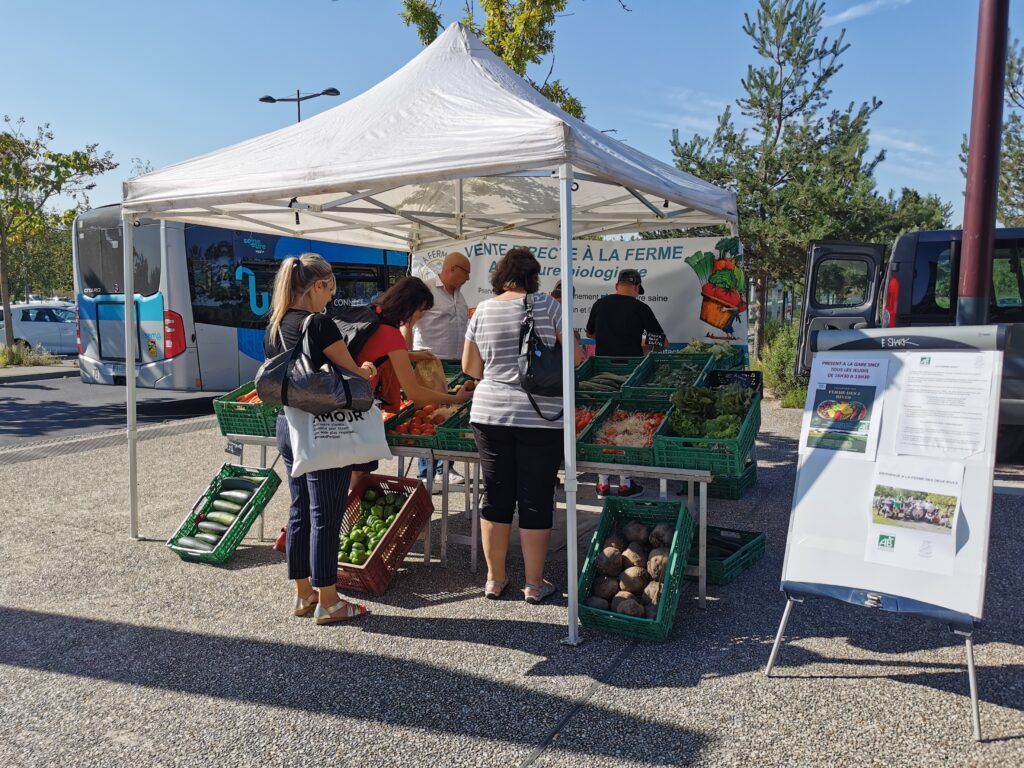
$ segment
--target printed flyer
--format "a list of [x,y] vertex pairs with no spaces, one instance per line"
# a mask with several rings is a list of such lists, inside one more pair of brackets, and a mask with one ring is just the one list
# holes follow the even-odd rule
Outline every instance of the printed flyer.
[[877,447],[880,422],[889,361],[877,359],[851,359],[831,356],[815,358],[812,368],[800,444],[800,452],[819,449],[834,451],[844,457],[874,460]]
[[908,569],[946,574],[953,573],[956,541],[956,522],[960,503],[964,472],[963,464],[914,458],[892,457],[878,466],[868,515],[869,521],[865,552],[866,561]]

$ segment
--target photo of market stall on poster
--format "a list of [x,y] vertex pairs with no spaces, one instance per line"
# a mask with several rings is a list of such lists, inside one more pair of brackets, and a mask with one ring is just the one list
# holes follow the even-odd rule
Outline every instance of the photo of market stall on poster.
[[[746,348],[747,324],[746,285],[739,244],[737,238],[679,238],[659,240],[573,240],[574,326],[587,342],[584,330],[593,302],[615,291],[618,274],[625,269],[636,269],[641,273],[645,294],[639,298],[649,305],[665,331],[671,348],[684,347],[694,339],[709,343],[720,341]],[[541,290],[549,293],[560,278],[560,245],[549,240],[526,240],[486,237],[482,239],[412,253],[411,273],[424,279],[436,275],[448,253],[459,251],[468,257],[472,265],[471,277],[461,290],[471,310],[482,301],[493,296],[489,278],[499,259],[513,247],[528,247],[541,263]]]

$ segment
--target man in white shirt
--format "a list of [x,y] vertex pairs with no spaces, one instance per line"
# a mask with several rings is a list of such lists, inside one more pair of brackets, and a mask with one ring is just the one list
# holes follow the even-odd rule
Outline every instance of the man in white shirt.
[[[452,252],[445,259],[438,277],[424,280],[434,297],[433,307],[422,314],[414,326],[403,326],[402,331],[410,350],[428,350],[439,358],[461,360],[469,318],[468,305],[460,290],[470,277],[471,267],[469,259],[461,252]],[[420,458],[418,475],[421,480],[426,480],[428,464],[426,460]],[[458,484],[464,480],[456,473],[452,472],[449,477],[451,482]],[[435,473],[441,473],[441,462],[435,462]]]
[[471,268],[469,259],[462,253],[452,252],[445,258],[439,275],[435,278],[425,280],[434,297],[433,307],[425,312],[412,328],[403,327],[403,332],[411,350],[429,350],[440,358],[461,360],[469,316],[468,305],[460,290],[470,277]]

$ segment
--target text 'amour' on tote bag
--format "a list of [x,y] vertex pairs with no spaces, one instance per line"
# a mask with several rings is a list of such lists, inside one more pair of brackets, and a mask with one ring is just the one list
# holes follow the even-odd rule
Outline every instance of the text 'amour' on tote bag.
[[315,414],[291,407],[284,408],[293,456],[291,477],[299,477],[309,472],[325,469],[339,468],[384,459],[393,458],[385,437],[383,414],[374,404],[367,411],[336,410],[323,414]]

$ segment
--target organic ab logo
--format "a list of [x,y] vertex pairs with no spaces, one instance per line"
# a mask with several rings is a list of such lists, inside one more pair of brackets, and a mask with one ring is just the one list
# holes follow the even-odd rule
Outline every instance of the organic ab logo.
[[923,366],[930,366],[931,362],[931,356],[922,356],[920,359],[920,364]]
[[878,540],[878,548],[880,549],[892,551],[895,547],[895,536],[883,534],[880,534]]

